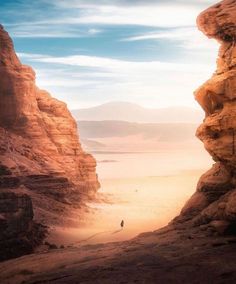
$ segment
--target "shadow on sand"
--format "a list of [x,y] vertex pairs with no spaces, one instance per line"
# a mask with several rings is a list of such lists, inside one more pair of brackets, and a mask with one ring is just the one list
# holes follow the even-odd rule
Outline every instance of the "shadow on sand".
[[88,241],[98,236],[103,234],[107,234],[109,233],[113,235],[114,234],[116,234],[122,231],[124,229],[118,229],[120,230],[112,231],[105,231],[94,234],[83,240],[78,241],[71,244],[71,245],[80,244]]

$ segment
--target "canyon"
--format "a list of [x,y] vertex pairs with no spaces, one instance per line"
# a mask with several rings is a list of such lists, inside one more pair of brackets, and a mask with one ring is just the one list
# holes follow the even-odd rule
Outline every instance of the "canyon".
[[[209,80],[195,92],[195,97],[205,112],[206,117],[198,129],[197,134],[214,161],[213,167],[199,179],[196,191],[181,211],[179,215],[164,228],[153,232],[144,233],[129,241],[117,243],[99,244],[57,249],[53,251],[35,254],[3,262],[0,267],[0,279],[2,283],[150,283],[234,283],[236,279],[236,192],[235,119],[235,81],[236,75],[235,71],[236,49],[235,45],[236,31],[236,0],[225,0],[202,12],[197,19],[198,28],[208,37],[217,39],[221,45],[217,65],[217,70]],[[21,146],[30,138],[36,139],[39,129],[34,130],[37,119],[33,118],[28,122],[28,117],[22,120],[13,121],[10,113],[5,121],[13,132],[7,135],[12,143],[10,150],[14,152],[14,141],[19,143],[17,129],[26,131],[22,138]],[[25,210],[21,210],[27,224],[28,220],[32,220],[32,213],[30,201],[23,192],[18,202],[18,208],[22,208],[19,204],[23,204]],[[53,141],[57,141],[57,146],[66,161],[65,174],[71,161],[60,142],[57,135],[52,135]],[[9,188],[19,180],[12,179],[12,168],[3,165],[1,171],[6,181],[10,175]],[[34,184],[31,172],[25,179],[26,183],[21,185],[25,187],[29,184]],[[53,146],[45,138],[45,149],[52,150]],[[18,62],[16,58],[6,59],[10,67],[13,61]],[[28,133],[23,126],[28,123],[32,123]],[[89,162],[90,167],[83,164],[84,168],[94,169],[94,163]],[[97,185],[94,173],[89,180]],[[16,153],[10,162],[16,165],[15,160]],[[8,191],[4,197],[11,201]],[[54,163],[59,167],[58,157]],[[48,119],[49,115],[45,114],[44,119]],[[59,195],[59,200],[66,195]],[[19,122],[18,129],[14,128]],[[74,181],[73,174],[70,179]],[[47,160],[49,166],[51,161]],[[14,173],[13,177],[18,178]]]

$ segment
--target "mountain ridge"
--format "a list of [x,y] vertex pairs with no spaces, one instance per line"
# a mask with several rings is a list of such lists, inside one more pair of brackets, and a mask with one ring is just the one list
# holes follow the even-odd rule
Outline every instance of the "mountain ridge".
[[176,106],[164,108],[147,108],[135,103],[114,101],[115,102],[110,102],[89,108],[84,108],[71,110],[72,115],[74,116],[76,120],[91,120],[95,121],[112,120],[119,120],[132,122],[145,123],[160,123],[181,122],[198,123],[203,119],[203,115],[200,109],[196,109],[191,107],[183,106]]

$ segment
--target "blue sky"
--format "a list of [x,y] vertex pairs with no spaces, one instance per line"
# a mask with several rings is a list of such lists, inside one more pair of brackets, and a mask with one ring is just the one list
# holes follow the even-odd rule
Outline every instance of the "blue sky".
[[208,40],[195,28],[195,20],[198,13],[217,1],[209,0],[187,0],[165,1],[161,0],[151,1],[132,0],[128,1],[122,0],[99,1],[91,0],[40,0],[36,1],[20,0],[1,0],[0,20],[14,40],[15,48],[23,63],[30,65],[37,71],[37,83],[39,87],[50,91],[52,95],[66,102],[70,108],[88,107],[110,101],[130,101],[149,107],[163,107],[181,105],[197,107],[192,94],[194,90],[207,79],[215,69],[215,61],[218,45],[214,40]]

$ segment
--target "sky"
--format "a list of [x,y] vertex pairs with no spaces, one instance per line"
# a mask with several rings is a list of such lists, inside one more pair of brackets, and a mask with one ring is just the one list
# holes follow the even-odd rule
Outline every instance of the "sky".
[[193,91],[208,79],[215,70],[218,45],[216,41],[208,39],[198,31],[195,24],[197,15],[203,10],[218,1],[208,0],[99,0],[0,0],[1,7],[0,14],[0,22],[10,34],[14,42],[17,53],[23,63],[32,66],[37,74],[37,84],[40,88],[48,90],[53,96],[66,102],[71,109],[89,107],[112,101],[127,101],[137,103],[145,107],[156,108],[183,106],[198,107],[193,97]]

